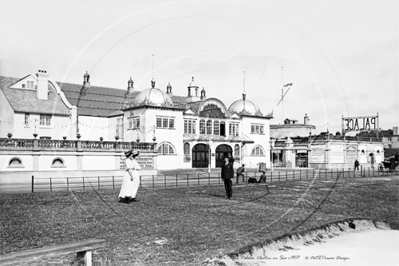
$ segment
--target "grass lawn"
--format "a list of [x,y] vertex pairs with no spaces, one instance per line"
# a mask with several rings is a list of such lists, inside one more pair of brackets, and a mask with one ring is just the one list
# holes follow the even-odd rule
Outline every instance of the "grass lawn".
[[[268,184],[271,193],[267,193],[265,186],[259,184],[238,186],[233,184],[233,200],[226,200],[223,186],[148,190],[143,188],[138,191],[140,202],[128,204],[119,203],[117,199],[119,191],[115,190],[21,194],[0,194],[0,246],[1,254],[94,238],[106,239],[108,247],[94,251],[93,258],[93,265],[203,265],[206,258],[213,258],[233,252],[237,252],[251,245],[260,245],[266,241],[286,234],[302,232],[329,223],[350,218],[362,218],[388,222],[392,228],[399,229],[399,176],[374,178],[351,178],[323,180],[300,180]],[[58,258],[49,258],[21,263],[21,265],[49,265],[72,264],[77,265],[81,262],[74,262],[74,254]]]

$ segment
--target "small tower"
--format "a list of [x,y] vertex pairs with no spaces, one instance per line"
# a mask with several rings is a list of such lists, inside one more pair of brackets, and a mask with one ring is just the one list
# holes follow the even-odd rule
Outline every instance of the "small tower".
[[86,73],[84,75],[84,79],[83,86],[86,87],[90,87],[90,80],[89,82],[90,76],[86,70]]
[[166,89],[166,93],[171,96],[172,96],[172,86],[170,84],[170,82],[169,82]]
[[128,86],[127,90],[129,94],[132,94],[134,90],[134,86],[133,88],[134,83],[131,77],[130,78],[128,81]]
[[201,101],[207,100],[206,99],[206,92],[204,88],[204,86],[201,91],[201,98],[200,96]]
[[[188,95],[186,99],[187,102],[191,102],[200,101],[200,98],[198,96],[198,88],[199,88],[194,81],[194,77],[192,77],[192,81],[190,83],[188,87]],[[192,95],[192,92],[195,88],[195,95]]]

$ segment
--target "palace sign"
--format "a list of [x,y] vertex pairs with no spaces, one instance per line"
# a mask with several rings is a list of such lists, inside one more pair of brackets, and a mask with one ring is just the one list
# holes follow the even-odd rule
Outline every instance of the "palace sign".
[[377,113],[377,116],[356,117],[342,117],[342,131],[343,133],[347,132],[356,131],[363,131],[378,130],[379,118]]

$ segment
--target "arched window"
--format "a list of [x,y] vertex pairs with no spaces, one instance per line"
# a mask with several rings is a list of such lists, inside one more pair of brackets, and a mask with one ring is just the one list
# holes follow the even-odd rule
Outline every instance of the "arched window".
[[188,143],[184,143],[184,155],[190,155],[191,154],[190,149],[190,144]]
[[55,158],[52,162],[52,163],[51,167],[54,168],[60,168],[65,167],[64,162],[61,158]]
[[172,144],[168,142],[162,142],[164,143],[160,143],[157,150],[158,152],[158,154],[162,155],[175,154],[175,150]]
[[214,131],[213,134],[216,135],[220,135],[219,122],[220,121],[214,121],[214,125],[213,127]]
[[208,120],[206,124],[206,133],[207,135],[211,135],[212,133],[212,121],[210,120]]
[[263,148],[261,147],[263,146],[258,145],[256,146],[252,149],[251,156],[264,156],[265,153]]
[[199,124],[200,128],[199,130],[200,132],[198,133],[202,134],[205,134],[205,120],[200,120],[200,126]]
[[9,163],[8,167],[13,168],[22,168],[24,167],[22,163],[22,160],[19,158],[13,157],[15,158],[12,158],[9,162]]
[[240,154],[240,148],[238,144],[237,143],[234,147],[234,156],[239,156]]

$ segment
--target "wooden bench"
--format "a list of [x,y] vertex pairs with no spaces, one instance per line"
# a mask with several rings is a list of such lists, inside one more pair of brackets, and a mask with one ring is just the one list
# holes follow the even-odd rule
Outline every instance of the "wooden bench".
[[103,239],[91,239],[89,240],[81,241],[60,245],[53,246],[34,249],[18,252],[11,253],[0,256],[0,265],[12,265],[22,259],[48,257],[54,257],[71,253],[77,253],[77,256],[79,259],[84,258],[85,265],[90,266],[92,265],[92,250],[106,246],[106,241]]

